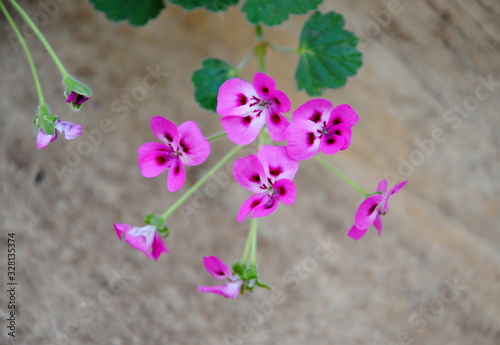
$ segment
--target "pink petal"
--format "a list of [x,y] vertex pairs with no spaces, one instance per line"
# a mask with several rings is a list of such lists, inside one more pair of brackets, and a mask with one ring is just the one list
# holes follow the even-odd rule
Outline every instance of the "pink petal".
[[288,141],[287,151],[290,157],[295,160],[305,160],[313,157],[320,151],[320,140],[321,134],[317,132],[320,131],[319,125],[311,121],[299,120],[289,125],[286,131],[286,137]]
[[214,256],[207,257],[203,257],[203,263],[207,271],[216,279],[221,280],[226,279],[234,280],[235,278],[230,270],[221,260]]
[[62,121],[56,120],[56,124],[55,127],[59,132],[64,133],[65,139],[67,140],[71,140],[77,138],[82,132],[82,128],[80,124],[76,124],[69,122]]
[[242,157],[235,161],[232,168],[235,179],[242,187],[254,193],[261,193],[266,190],[268,186],[268,182],[264,171],[261,163],[257,156],[253,155],[248,155],[250,156]]
[[241,79],[237,78],[233,78],[224,82],[219,89],[217,99],[217,105],[216,112],[221,115],[231,116],[240,115],[242,116],[251,114],[253,109],[251,108],[257,103],[261,102],[252,84]]
[[290,99],[288,97],[283,91],[279,90],[275,90],[270,93],[270,100],[274,109],[281,113],[285,113],[289,111],[290,111],[291,105]]
[[377,215],[373,224],[374,226],[378,231],[378,236],[380,236],[382,232],[382,225],[380,213],[377,212]]
[[350,105],[343,104],[336,107],[331,111],[328,122],[327,127],[331,127],[333,125],[344,124],[350,127],[354,126],[359,120],[359,116],[353,109]]
[[263,145],[259,150],[257,156],[262,165],[265,176],[270,179],[272,183],[280,179],[287,179],[292,180],[294,177],[299,167],[299,163],[289,157],[286,147],[282,146],[277,146]]
[[269,100],[271,93],[275,90],[276,86],[275,80],[263,73],[259,72],[254,75],[253,82],[253,87],[261,100]]
[[340,150],[344,150],[348,148],[350,146],[352,135],[352,128],[345,124],[339,124],[341,125],[336,125],[332,127],[329,127],[328,130],[329,134],[333,133],[335,135],[342,137],[343,140],[343,144]]
[[331,155],[336,153],[341,150],[344,144],[344,139],[342,136],[338,135],[323,135],[320,142],[320,149],[323,153]]
[[134,248],[144,253],[148,258],[153,259],[153,255],[150,253],[151,248],[148,244],[145,236],[141,235],[140,236],[136,236],[130,235],[130,230],[125,233],[125,235],[124,240],[130,245]]
[[40,129],[37,135],[36,141],[37,147],[37,149],[42,149],[48,146],[49,143],[57,139],[57,134],[58,133],[54,132],[54,135],[51,135],[45,134],[43,130],[41,129]]
[[388,212],[388,202],[389,200],[392,196],[393,195],[398,192],[405,186],[408,181],[409,180],[405,180],[392,188],[387,195],[385,199],[384,206],[384,212]]
[[201,164],[206,160],[210,153],[210,145],[207,139],[203,135],[197,124],[191,120],[182,124],[178,127],[179,145],[180,158],[183,164],[187,166],[193,166]]
[[379,212],[378,207],[383,199],[383,196],[379,194],[376,194],[369,197],[362,202],[359,207],[356,213],[355,218],[355,226],[360,229],[366,229],[374,223],[376,216]]
[[263,199],[261,204],[255,208],[253,214],[252,213],[252,218],[256,218],[263,217],[267,216],[273,213],[277,208],[279,203],[278,202],[277,198],[272,198],[267,195],[263,198]]
[[220,295],[226,298],[237,298],[240,293],[241,286],[243,285],[243,280],[237,280],[239,281],[230,282],[217,286],[210,287],[200,286],[198,288],[199,292],[204,293],[208,292]]
[[114,226],[116,234],[120,240],[124,240],[124,236],[130,229],[134,228],[132,226],[127,224],[121,223],[115,223]]
[[377,187],[377,191],[382,193],[383,194],[387,191],[387,187],[388,185],[386,180],[385,179],[380,181]]
[[290,205],[294,203],[296,196],[296,189],[295,185],[292,180],[286,179],[279,179],[273,186],[277,193],[277,197],[279,201],[285,204]]
[[157,139],[167,144],[171,144],[174,148],[178,146],[178,130],[176,125],[172,122],[160,116],[154,116],[150,121],[150,126],[153,133]]
[[181,161],[177,158],[172,160],[171,166],[168,172],[167,181],[167,188],[170,192],[174,192],[180,189],[185,184],[186,175],[184,167]]
[[268,110],[266,113],[266,121],[268,130],[270,135],[273,140],[277,141],[281,141],[286,140],[286,136],[285,132],[290,123],[288,119],[275,110],[274,111]]
[[266,201],[267,201],[268,197],[266,193],[261,193],[259,194],[255,194],[249,197],[241,206],[237,216],[237,220],[238,222],[242,222],[249,214]]
[[333,106],[332,102],[325,99],[314,99],[305,103],[299,107],[295,110],[292,116],[293,122],[296,122],[300,120],[308,120],[317,123],[326,124],[330,116]]
[[157,261],[161,254],[164,253],[169,253],[169,251],[158,232],[155,232],[155,233],[152,245],[152,250],[151,254],[155,261]]
[[171,148],[164,144],[160,143],[146,143],[140,146],[138,150],[139,163],[139,167],[143,176],[149,178],[157,176],[171,166],[173,159],[171,155]]
[[246,145],[251,143],[258,135],[265,123],[265,118],[264,114],[260,113],[258,115],[238,116],[225,116],[221,118],[221,122],[223,127],[227,134],[229,139],[233,142],[239,145]]
[[354,224],[350,230],[349,229],[348,236],[350,237],[354,239],[354,240],[358,240],[362,238],[365,234],[367,230],[368,229],[359,229]]

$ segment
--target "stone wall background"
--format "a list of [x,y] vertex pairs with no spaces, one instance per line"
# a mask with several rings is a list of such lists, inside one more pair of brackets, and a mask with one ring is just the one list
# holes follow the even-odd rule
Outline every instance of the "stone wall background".
[[[378,23],[375,14],[388,9],[387,1],[325,1],[320,10],[342,12],[349,28],[360,35],[365,64],[343,89],[327,91],[323,96],[337,104],[350,103],[361,116],[350,149],[328,159],[367,189],[373,189],[387,173],[407,175],[411,182],[391,202],[391,213],[384,218],[384,234],[379,238],[372,230],[358,243],[345,236],[361,198],[351,188],[312,161],[303,164],[296,178],[299,196],[294,207],[283,207],[260,223],[258,250],[262,278],[283,293],[283,303],[269,307],[270,292],[262,290],[233,301],[197,292],[197,285],[216,284],[202,267],[201,256],[216,255],[228,262],[241,257],[249,222],[237,223],[234,216],[248,193],[231,182],[198,214],[188,218],[177,212],[168,220],[172,233],[166,242],[171,252],[155,263],[115,238],[113,222],[140,224],[145,213],[162,212],[182,194],[168,194],[163,177],[144,179],[137,168],[136,147],[153,139],[148,120],[155,115],[165,116],[177,123],[195,119],[206,135],[222,130],[217,115],[201,109],[194,103],[190,75],[204,57],[215,56],[237,64],[252,41],[253,31],[238,9],[216,15],[201,10],[186,12],[173,5],[142,29],[109,22],[86,1],[60,1],[56,7],[44,7],[49,1],[22,2],[30,15],[51,18],[40,27],[69,71],[93,87],[95,95],[80,113],[72,113],[64,102],[58,71],[36,39],[28,39],[51,111],[68,120],[83,124],[87,134],[95,133],[105,117],[113,124],[109,132],[68,142],[60,139],[38,152],[31,124],[37,106],[36,91],[22,50],[11,42],[11,30],[0,16],[0,201],[1,247],[0,342],[8,344],[225,344],[224,336],[230,334],[245,344],[500,344],[500,236],[498,231],[500,155],[499,150],[500,69],[499,65],[500,7],[496,1],[400,1],[400,12],[391,16],[386,26]],[[17,268],[17,334],[15,340],[6,335],[6,239],[9,232],[16,232]],[[297,106],[310,98],[295,89],[294,72],[298,57],[281,52],[271,54],[268,71]],[[265,30],[271,41],[296,47],[304,16],[293,16],[284,26]],[[169,73],[134,106],[118,109],[123,95],[135,95],[152,68]],[[192,184],[228,151],[229,141],[213,143],[213,153],[205,165],[188,170],[188,185]],[[337,248],[324,262],[313,259],[318,243],[329,239],[336,243]],[[445,138],[424,152],[415,141],[428,143],[441,129]],[[73,161],[68,153],[79,148],[84,151],[93,139],[97,144]],[[250,80],[257,66],[251,63],[242,76]],[[57,164],[75,166],[57,174]],[[293,271],[302,266],[301,279]],[[452,111],[461,106],[465,116]],[[488,89],[481,80],[492,80]],[[448,286],[458,285],[454,295]],[[400,165],[407,159],[411,168]]]

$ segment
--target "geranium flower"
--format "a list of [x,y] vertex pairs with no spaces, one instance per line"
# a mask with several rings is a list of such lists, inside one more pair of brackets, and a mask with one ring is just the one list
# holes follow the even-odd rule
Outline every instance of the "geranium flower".
[[246,200],[242,205],[237,215],[237,219],[240,223],[253,211],[252,218],[262,217],[266,216],[274,212],[278,206],[278,201],[287,204],[293,204],[296,196],[296,189],[292,180],[297,172],[299,164],[288,156],[284,146],[279,147],[264,145],[259,150],[257,155],[251,155],[238,159],[233,165],[233,173],[236,180],[241,186],[255,194]]
[[266,124],[271,138],[276,141],[281,141],[285,140],[285,131],[289,124],[289,120],[281,114],[289,111],[291,106],[290,100],[284,92],[275,89],[275,80],[263,73],[256,73],[253,79],[253,84],[238,78],[232,78],[223,83],[219,89],[217,100],[217,113],[224,116],[220,120],[230,140],[239,145],[245,145],[251,143],[258,135],[264,124]]
[[214,256],[210,256],[208,257],[203,257],[203,262],[206,269],[215,279],[222,280],[226,279],[229,281],[219,286],[212,286],[208,287],[204,286],[199,286],[198,289],[200,292],[204,293],[208,292],[220,295],[226,298],[236,298],[240,293],[241,288],[245,281],[241,279],[236,275],[232,274],[231,270],[224,264],[221,260]]
[[388,211],[388,202],[392,195],[393,195],[402,189],[407,184],[408,180],[403,181],[395,186],[387,192],[387,180],[381,180],[378,185],[377,190],[378,193],[370,196],[361,203],[356,213],[354,224],[347,235],[356,240],[361,239],[365,234],[368,228],[372,225],[378,230],[378,235],[381,236],[382,228],[381,215],[385,215]]
[[65,89],[64,94],[66,97],[66,101],[74,110],[79,111],[83,103],[87,101],[91,97],[92,93],[89,87],[70,76],[64,78],[63,82],[65,85]]
[[114,225],[116,233],[119,239],[129,243],[132,247],[141,251],[149,258],[157,261],[161,254],[162,253],[169,253],[169,252],[157,230],[153,225],[147,225],[143,227],[134,227],[128,224],[116,223]]
[[70,122],[60,121],[59,119],[55,119],[54,126],[55,130],[53,135],[47,134],[40,128],[38,132],[36,141],[38,149],[42,149],[48,146],[49,143],[57,139],[57,131],[64,134],[65,140],[71,140],[77,138],[82,132],[82,128],[80,124],[75,124]]
[[195,122],[191,121],[186,122],[177,127],[174,123],[160,116],[156,116],[151,119],[150,124],[153,134],[163,143],[153,142],[149,142],[140,146],[138,150],[139,165],[142,175],[149,178],[157,176],[170,167],[167,178],[167,187],[170,192],[178,191],[184,184],[186,176],[184,166],[195,166],[201,164],[206,160],[210,153],[210,145],[208,141],[202,134],[199,128]]
[[334,108],[333,104],[329,101],[325,99],[314,99],[305,103],[295,110],[292,116],[293,123],[286,130],[286,138],[288,141],[287,151],[291,158],[298,160],[305,160],[311,158],[321,150],[324,154],[334,154],[341,150],[347,149],[350,145],[352,133],[351,128],[358,122],[359,117],[353,109],[347,104],[340,105]]

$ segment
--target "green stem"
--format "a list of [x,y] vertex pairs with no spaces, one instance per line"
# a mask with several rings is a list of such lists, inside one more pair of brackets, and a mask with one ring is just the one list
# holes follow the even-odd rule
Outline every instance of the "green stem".
[[220,138],[222,138],[228,135],[227,134],[226,132],[220,132],[222,133],[218,133],[208,137],[207,138],[208,141],[214,141]]
[[216,172],[235,154],[244,146],[239,145],[235,147],[224,157],[202,178],[195,184],[182,196],[160,217],[164,222],[187,198],[188,198],[202,185]]
[[252,234],[252,242],[251,251],[250,264],[257,266],[256,258],[257,242],[257,218],[253,218],[251,224],[250,231]]
[[247,266],[247,262],[248,256],[252,242],[252,237],[253,235],[251,227],[248,233],[244,251],[241,262],[242,263]]
[[298,49],[284,46],[279,45],[272,43],[270,43],[270,46],[275,49],[278,50],[290,53],[298,53]]
[[337,169],[330,163],[322,158],[318,156],[313,157],[319,162],[337,175],[354,188],[366,198],[371,195],[371,194],[367,192],[353,181]]
[[239,62],[237,66],[235,67],[238,72],[239,73],[246,65],[250,59],[253,54],[253,47],[251,47],[246,54],[243,59]]
[[259,24],[255,26],[256,40],[257,43],[254,48],[255,54],[256,54],[258,59],[259,71],[263,73],[265,73],[266,69],[266,62],[265,58],[267,47],[269,43],[265,41],[265,37],[263,34],[262,26]]
[[57,67],[58,67],[63,78],[64,79],[70,75],[66,70],[57,56],[41,32],[36,26],[29,16],[26,13],[18,4],[15,0],[10,0],[11,3],[16,9],[28,24],[34,32],[38,37],[54,61]]
[[[40,106],[46,106],[40,82],[33,60],[29,50],[24,39],[17,26],[8,12],[2,1],[0,1],[0,6],[6,17],[9,23],[12,27],[18,38],[23,48],[29,64],[33,77],[38,95]],[[40,120],[44,122],[44,119]]]

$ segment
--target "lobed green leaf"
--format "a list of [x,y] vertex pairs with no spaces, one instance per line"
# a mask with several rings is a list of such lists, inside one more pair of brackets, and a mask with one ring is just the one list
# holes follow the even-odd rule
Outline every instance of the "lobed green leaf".
[[141,26],[146,24],[151,19],[155,18],[165,6],[163,0],[90,0],[94,5],[96,9],[105,13],[106,17],[110,20],[115,21],[128,20],[133,26]]
[[303,14],[318,7],[324,0],[247,0],[241,10],[246,13],[248,20],[253,24],[258,24],[261,22],[268,26],[279,25],[288,18],[289,14]]
[[199,7],[203,7],[210,11],[214,12],[223,11],[227,10],[228,7],[237,4],[239,0],[169,0],[173,3],[179,5],[185,9],[190,10]]

